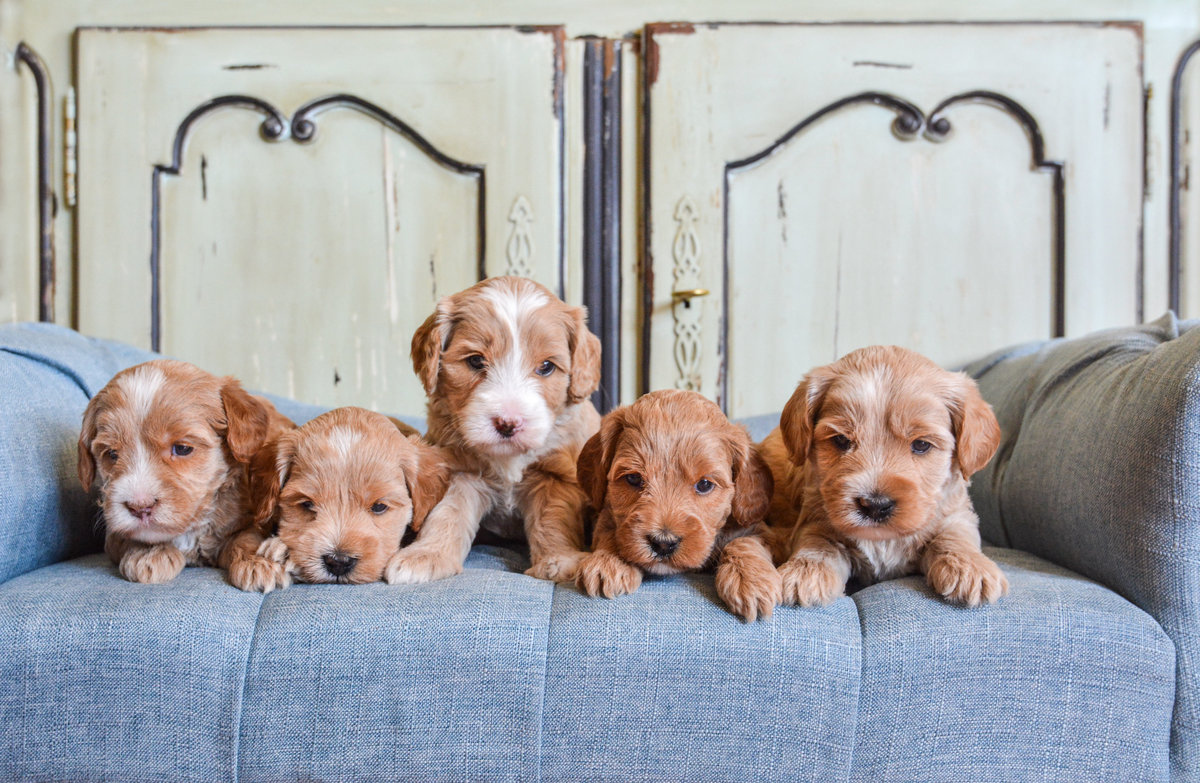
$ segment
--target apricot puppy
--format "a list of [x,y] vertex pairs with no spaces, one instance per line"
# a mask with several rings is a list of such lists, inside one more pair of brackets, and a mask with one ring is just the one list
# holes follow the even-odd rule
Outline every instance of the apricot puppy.
[[772,494],[772,475],[744,429],[731,424],[716,405],[693,391],[664,390],[648,393],[634,403],[606,414],[599,432],[588,440],[578,459],[577,474],[598,513],[592,551],[581,563],[576,584],[589,595],[611,597],[632,592],[640,586],[643,572],[669,574],[717,566],[716,590],[731,611],[747,620],[770,616],[781,597],[781,580],[761,535]]
[[539,578],[572,582],[584,547],[583,512],[587,498],[574,478],[578,450],[599,425],[599,416],[589,399],[599,384],[601,344],[586,328],[584,308],[566,305],[541,284],[519,277],[496,277],[445,298],[412,337],[412,363],[428,394],[428,441],[445,448],[455,472],[444,501],[434,510],[416,541],[396,555],[384,574],[390,583],[417,583],[458,574],[480,525],[498,535],[528,541],[532,563],[526,573]]
[[785,603],[804,605],[827,604],[842,595],[851,576],[866,584],[920,572],[934,591],[951,601],[972,607],[993,602],[1007,592],[1008,582],[998,567],[981,552],[977,520],[967,490],[969,477],[985,465],[999,446],[1000,430],[994,414],[969,376],[944,371],[925,357],[903,348],[877,346],[857,350],[830,365],[814,369],[805,377],[783,410],[780,425],[761,446],[777,482],[770,521],[784,530],[776,545]]
[[439,501],[449,481],[449,471],[438,449],[423,443],[410,427],[362,408],[347,407],[333,410],[276,439],[255,458],[252,471],[254,511],[249,523],[230,543],[221,557],[232,584],[243,590],[268,591],[289,586],[293,578],[310,583],[364,583],[378,581],[388,560],[399,550],[406,529],[418,530],[430,509]]
[[265,399],[248,395],[234,378],[218,378],[188,363],[157,359],[120,372],[94,396],[85,410],[78,445],[78,474],[86,492],[99,479],[99,499],[106,528],[105,549],[124,577],[134,582],[161,583],[174,579],[185,565],[215,565],[222,546],[247,511],[248,463],[267,439],[294,426]]

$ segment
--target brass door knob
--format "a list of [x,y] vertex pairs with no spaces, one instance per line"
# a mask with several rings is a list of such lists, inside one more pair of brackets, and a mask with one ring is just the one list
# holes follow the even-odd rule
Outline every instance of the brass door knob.
[[706,296],[710,294],[709,290],[701,288],[677,291],[673,291],[671,295],[673,302],[678,302],[682,301],[686,304],[690,304],[691,299]]

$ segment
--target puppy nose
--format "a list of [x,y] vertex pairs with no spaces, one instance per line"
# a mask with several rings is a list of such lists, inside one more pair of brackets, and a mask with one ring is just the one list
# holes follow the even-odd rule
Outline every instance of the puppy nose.
[[652,551],[659,557],[663,558],[668,557],[676,551],[681,541],[680,537],[669,533],[656,533],[647,536],[647,541]]
[[861,514],[874,522],[882,522],[889,518],[894,510],[896,504],[892,498],[877,493],[856,498],[856,504]]
[[328,572],[334,576],[341,576],[350,572],[355,566],[359,559],[341,552],[335,552],[324,555],[322,559]]
[[132,515],[138,518],[142,521],[146,521],[152,514],[154,509],[157,505],[158,499],[144,499],[138,498],[131,501],[125,502],[124,505]]
[[523,420],[518,418],[511,418],[497,417],[493,419],[493,425],[498,434],[505,438],[510,438],[515,434],[520,431],[523,425]]

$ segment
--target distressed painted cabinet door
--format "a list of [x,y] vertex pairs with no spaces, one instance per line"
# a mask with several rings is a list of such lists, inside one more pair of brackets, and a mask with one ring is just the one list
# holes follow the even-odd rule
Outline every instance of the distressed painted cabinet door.
[[562,285],[563,132],[561,102],[563,36],[560,28],[217,29],[173,30],[82,29],[77,34],[79,124],[79,327],[83,333],[131,341],[242,379],[246,385],[325,405],[356,404],[394,412],[420,413],[425,398],[408,359],[410,336],[442,296],[468,286],[484,275],[523,273],[559,291]]
[[[732,416],[778,412],[804,372],[865,344],[891,343],[909,346],[947,365],[1017,341],[1081,332],[1140,319],[1144,121],[1141,30],[1137,24],[655,25],[647,29],[645,121],[647,163],[644,386],[694,388],[721,401]],[[706,288],[708,297],[671,296]]]

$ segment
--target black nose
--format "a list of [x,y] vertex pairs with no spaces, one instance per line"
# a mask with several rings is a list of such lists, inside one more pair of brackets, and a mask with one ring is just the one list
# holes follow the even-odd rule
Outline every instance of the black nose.
[[658,557],[663,558],[668,557],[677,550],[681,540],[680,537],[666,533],[658,533],[647,536],[647,541],[651,549]]
[[504,438],[511,438],[518,430],[521,424],[520,420],[507,419],[501,418],[495,418],[493,421],[494,429]]
[[360,559],[340,552],[334,552],[329,554],[324,555],[322,559],[328,572],[334,576],[342,576],[350,572]]
[[856,498],[855,502],[861,514],[868,519],[875,522],[882,522],[888,519],[895,509],[895,502],[892,498],[879,494],[873,494]]

